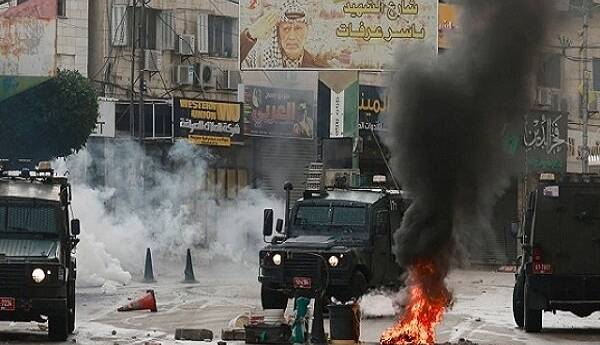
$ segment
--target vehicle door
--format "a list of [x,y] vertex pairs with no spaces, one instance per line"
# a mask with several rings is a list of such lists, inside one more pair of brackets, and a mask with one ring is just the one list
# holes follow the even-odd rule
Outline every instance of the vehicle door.
[[391,254],[390,215],[388,209],[376,209],[374,215],[374,220],[373,247],[374,249],[373,254],[371,271],[372,273],[372,282],[376,284],[380,283],[384,281],[389,270],[390,270]]
[[558,233],[552,235],[558,246],[556,254],[548,253],[554,256],[548,258],[553,265],[554,273],[594,275],[600,274],[600,188],[596,186],[586,185],[561,190],[561,200],[560,225]]

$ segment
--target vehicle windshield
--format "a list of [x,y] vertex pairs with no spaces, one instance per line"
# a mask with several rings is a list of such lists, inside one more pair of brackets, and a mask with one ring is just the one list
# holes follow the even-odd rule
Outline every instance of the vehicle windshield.
[[0,204],[0,236],[16,234],[36,234],[48,236],[57,236],[59,232],[59,221],[60,209],[47,205],[32,205],[22,204],[14,205]]
[[365,227],[366,223],[367,209],[363,206],[320,205],[299,206],[298,208],[293,223],[295,229],[291,232],[306,231],[319,231],[317,232],[329,231],[338,232],[342,231],[349,232],[366,231]]

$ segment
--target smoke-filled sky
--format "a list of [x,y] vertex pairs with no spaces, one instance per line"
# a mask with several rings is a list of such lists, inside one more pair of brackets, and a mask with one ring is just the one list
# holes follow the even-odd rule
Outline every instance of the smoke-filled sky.
[[502,146],[502,136],[506,126],[522,119],[530,104],[530,84],[545,33],[549,16],[548,1],[538,0],[504,0],[500,1],[468,1],[463,17],[462,32],[463,40],[432,62],[425,62],[416,55],[399,56],[398,71],[391,86],[390,99],[394,99],[391,131],[387,133],[386,141],[392,149],[393,164],[403,188],[416,196],[395,236],[397,257],[405,265],[419,258],[435,258],[460,244],[460,236],[473,237],[474,232],[489,231],[489,218],[493,204],[508,183],[508,179],[517,169],[516,162],[505,156]]

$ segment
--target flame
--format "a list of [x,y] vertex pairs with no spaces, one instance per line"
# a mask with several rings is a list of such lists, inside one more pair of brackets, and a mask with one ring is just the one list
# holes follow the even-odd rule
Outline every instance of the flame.
[[444,279],[448,271],[438,266],[437,267],[433,260],[419,260],[409,268],[409,300],[404,312],[396,324],[384,332],[380,338],[380,343],[383,345],[435,344],[435,327],[442,319],[443,314],[450,304],[451,296],[445,284]]

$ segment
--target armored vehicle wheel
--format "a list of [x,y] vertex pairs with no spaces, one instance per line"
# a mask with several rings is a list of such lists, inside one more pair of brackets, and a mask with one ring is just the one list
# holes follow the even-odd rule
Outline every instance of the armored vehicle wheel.
[[287,307],[288,299],[286,295],[279,291],[268,288],[261,284],[261,302],[263,309],[284,309]]
[[524,324],[524,286],[525,280],[523,274],[517,275],[515,285],[513,291],[513,301],[512,303],[513,315],[515,322],[519,328],[523,328]]
[[67,304],[68,312],[68,334],[72,334],[75,328],[76,310],[76,305],[75,286],[75,282],[71,281],[69,285],[68,294],[68,306]]
[[57,313],[48,316],[48,331],[49,337],[51,341],[66,341],[68,336],[68,311],[65,305],[55,312]]
[[528,308],[527,298],[527,291],[525,291],[524,306],[524,328],[526,332],[536,333],[541,331],[542,327],[542,310],[532,309]]

